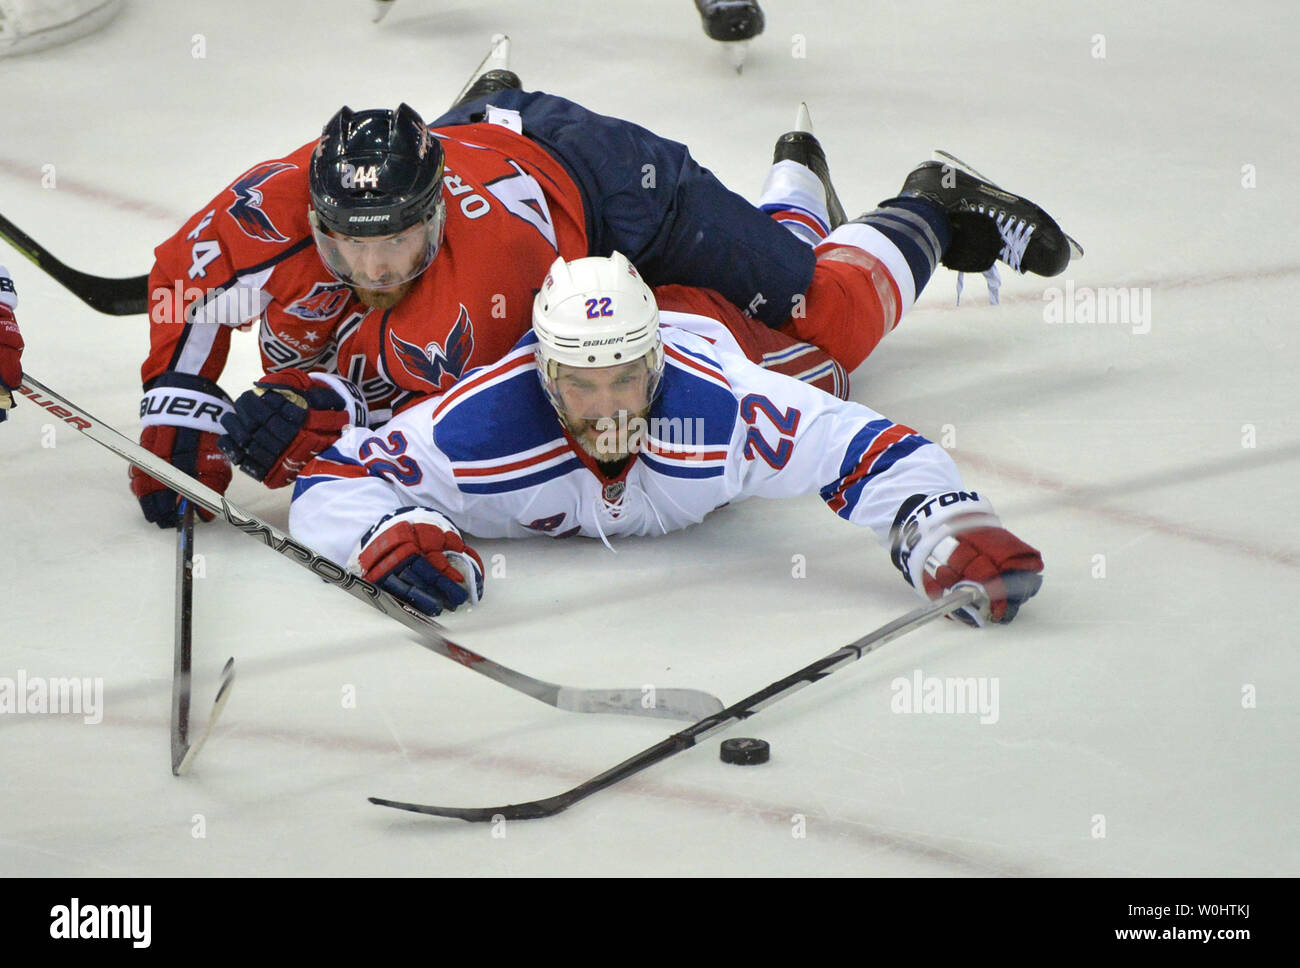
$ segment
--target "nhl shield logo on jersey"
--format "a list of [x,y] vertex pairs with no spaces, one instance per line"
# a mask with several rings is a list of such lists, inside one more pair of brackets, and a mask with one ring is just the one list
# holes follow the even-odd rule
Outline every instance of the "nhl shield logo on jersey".
[[263,196],[260,186],[277,174],[297,167],[293,164],[282,162],[267,162],[252,169],[232,185],[230,189],[237,199],[227,210],[244,233],[250,237],[264,242],[285,242],[289,239],[279,231],[261,207]]
[[341,282],[316,282],[306,296],[296,300],[285,309],[286,313],[309,322],[321,321],[331,319],[340,314],[350,298],[350,291],[347,285]]
[[445,349],[436,342],[430,342],[422,349],[417,345],[403,340],[390,330],[389,339],[392,350],[404,369],[411,375],[424,381],[435,387],[442,387],[443,382],[449,378],[448,385],[461,377],[473,352],[474,344],[472,325],[467,309],[461,304],[458,319],[446,339]]

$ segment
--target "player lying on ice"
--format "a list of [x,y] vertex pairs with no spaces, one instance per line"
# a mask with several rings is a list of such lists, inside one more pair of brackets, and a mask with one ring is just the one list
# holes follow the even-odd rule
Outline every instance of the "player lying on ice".
[[[845,392],[844,372],[857,366],[874,344],[836,337],[833,326],[810,338],[803,321],[860,285],[859,274],[810,247],[841,219],[820,148],[810,135],[784,135],[762,200],[778,221],[728,190],[690,157],[685,147],[625,121],[599,116],[559,97],[507,87],[468,99],[427,129],[414,110],[338,112],[315,142],[245,172],[158,249],[151,277],[151,352],[143,367],[142,444],[222,493],[231,481],[231,462],[270,487],[285,486],[349,424],[375,426],[419,399],[445,391],[470,369],[499,360],[528,330],[534,289],[553,259],[624,251],[650,282],[708,287],[753,316],[727,315],[749,357]],[[256,321],[265,376],[233,403],[217,383],[225,366],[232,328]],[[1055,275],[1070,258],[1059,228],[1039,209],[1020,200],[1016,215],[1035,223],[1034,247],[1009,253],[1015,267]],[[131,485],[147,519],[168,528],[176,521],[176,495],[135,469]],[[1001,238],[992,219],[982,217],[956,231]],[[912,231],[899,213],[893,232]],[[896,295],[905,310],[912,294],[904,289]]]
[[[485,569],[460,532],[491,538],[583,535],[603,540],[686,528],[727,503],[753,496],[772,498],[818,493],[839,517],[873,530],[892,550],[892,560],[915,589],[933,599],[961,580],[980,584],[989,598],[989,612],[961,615],[968,623],[1009,622],[1042,582],[1040,553],[1004,529],[986,498],[966,488],[947,453],[904,425],[797,380],[754,365],[715,317],[659,310],[653,294],[623,255],[554,262],[534,302],[532,331],[498,363],[475,371],[446,394],[411,407],[378,429],[352,428],[303,470],[296,483],[289,523],[295,537],[429,615],[480,599]],[[894,246],[892,279],[899,289],[919,292],[949,241],[947,218],[937,205],[919,201],[913,208],[938,245]],[[829,238],[852,248],[855,239],[886,249],[869,224],[849,223]],[[870,325],[886,300],[867,294],[849,325]]]

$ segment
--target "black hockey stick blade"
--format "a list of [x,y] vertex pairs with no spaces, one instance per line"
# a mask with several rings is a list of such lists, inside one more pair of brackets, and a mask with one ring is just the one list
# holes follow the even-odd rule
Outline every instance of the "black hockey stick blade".
[[540,819],[552,816],[564,810],[574,801],[564,793],[547,799],[520,804],[488,808],[461,808],[432,806],[373,797],[367,799],[373,804],[423,814],[463,820],[470,822],[494,822],[498,820]]
[[595,793],[679,752],[692,747],[705,737],[751,716],[763,708],[857,660],[885,644],[933,620],[968,606],[986,611],[988,602],[982,588],[970,583],[961,583],[946,597],[916,609],[755,693],[642,751],[595,777],[561,794],[530,802],[492,807],[466,808],[421,804],[370,797],[369,803],[427,815],[477,822],[537,819],[553,816]]
[[474,822],[495,822],[502,819],[509,820],[539,819],[556,815],[579,801],[680,751],[692,747],[702,736],[750,714],[726,715],[746,703],[746,700],[705,719],[620,763],[614,767],[566,792],[536,801],[494,807],[466,808],[419,804],[372,797],[368,798],[370,803],[407,811]]
[[71,268],[56,258],[46,249],[6,218],[0,214],[0,236],[23,255],[93,309],[105,314],[118,316],[141,314],[147,311],[148,274],[133,277],[115,278],[96,276]]

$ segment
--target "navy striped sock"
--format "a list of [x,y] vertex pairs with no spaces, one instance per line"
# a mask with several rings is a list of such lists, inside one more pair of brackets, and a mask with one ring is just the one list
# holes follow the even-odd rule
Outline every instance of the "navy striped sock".
[[888,238],[902,253],[912,273],[916,295],[919,295],[935,270],[951,241],[952,232],[946,213],[936,204],[920,197],[900,197],[883,201],[878,208],[852,221],[871,226]]

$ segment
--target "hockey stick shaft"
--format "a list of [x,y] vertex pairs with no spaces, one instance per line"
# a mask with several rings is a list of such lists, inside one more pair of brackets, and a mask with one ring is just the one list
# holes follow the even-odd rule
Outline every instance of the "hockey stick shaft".
[[940,600],[918,608],[755,693],[648,748],[574,788],[556,796],[526,803],[482,808],[460,808],[418,804],[371,797],[369,802],[408,811],[475,822],[494,822],[498,819],[536,819],[552,816],[593,794],[695,745],[702,739],[741,720],[852,663],[889,642],[940,617],[983,601],[984,593],[978,586],[964,585]]
[[493,69],[507,69],[508,65],[510,41],[508,35],[500,34],[493,37],[487,54],[474,69],[467,80],[451,103],[451,108],[455,108],[481,74]]
[[604,712],[660,718],[692,720],[722,708],[720,699],[702,691],[687,689],[656,689],[653,702],[646,703],[644,689],[595,690],[566,687],[533,678],[495,662],[447,639],[440,624],[401,602],[358,575],[353,574],[250,513],[244,512],[220,494],[114,430],[26,373],[18,392],[179,494],[305,568],[329,584],[339,588],[398,621],[417,634],[419,644],[478,673],[554,707],[579,712]]
[[38,267],[49,275],[93,309],[105,314],[118,316],[139,314],[147,312],[148,275],[122,278],[112,278],[93,275],[71,268],[56,258],[47,250],[5,217],[0,214],[0,236]]
[[189,749],[188,738],[192,680],[192,603],[194,508],[185,500],[177,535],[177,561],[171,735],[171,762],[173,775],[179,775],[181,765]]

